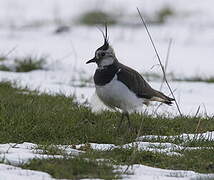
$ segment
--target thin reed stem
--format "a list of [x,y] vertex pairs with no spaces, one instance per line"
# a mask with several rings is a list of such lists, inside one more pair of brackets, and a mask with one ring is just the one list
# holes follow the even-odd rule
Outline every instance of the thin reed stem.
[[158,52],[153,40],[151,35],[149,31],[146,23],[139,9],[137,7],[137,10],[142,21],[148,35],[153,47],[157,57],[163,73],[163,77],[169,89],[171,94],[173,97],[175,101],[176,106],[180,115],[181,117],[182,115],[182,114],[176,99],[172,90],[170,86],[166,77],[166,75],[164,67],[161,61],[161,59]]

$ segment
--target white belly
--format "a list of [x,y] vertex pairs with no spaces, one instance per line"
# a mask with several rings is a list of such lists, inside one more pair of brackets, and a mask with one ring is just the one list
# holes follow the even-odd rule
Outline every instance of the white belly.
[[96,92],[98,96],[103,102],[106,105],[112,108],[114,108],[116,107],[123,110],[123,111],[130,112],[134,111],[137,107],[143,104],[143,99],[137,97],[133,92],[129,90],[127,86],[126,86],[121,82],[117,80],[117,76],[115,76],[113,80],[109,83],[104,86],[96,86]]

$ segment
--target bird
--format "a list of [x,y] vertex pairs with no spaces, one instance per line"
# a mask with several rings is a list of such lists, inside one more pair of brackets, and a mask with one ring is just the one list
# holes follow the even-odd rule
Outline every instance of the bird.
[[107,25],[105,25],[105,33],[101,30],[104,40],[104,44],[95,51],[95,56],[91,59],[86,62],[86,64],[93,63],[97,63],[97,68],[93,77],[95,85],[96,93],[100,100],[108,107],[114,110],[120,109],[122,111],[122,115],[118,126],[119,128],[125,116],[128,119],[129,127],[130,127],[130,121],[129,114],[135,111],[139,107],[144,104],[148,106],[151,101],[155,101],[167,104],[168,105],[172,105],[175,99],[167,96],[161,92],[152,88],[148,83],[143,77],[142,75],[135,70],[119,62],[111,45],[109,44],[107,28]]

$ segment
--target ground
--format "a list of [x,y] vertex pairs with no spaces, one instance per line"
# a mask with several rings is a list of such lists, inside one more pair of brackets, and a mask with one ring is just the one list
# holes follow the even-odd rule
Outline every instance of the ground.
[[[140,177],[166,179],[194,179],[203,178],[208,179],[213,177],[205,174],[214,173],[212,156],[213,148],[213,119],[214,111],[213,90],[214,86],[213,61],[213,44],[214,40],[213,27],[213,1],[209,0],[204,3],[199,0],[193,1],[180,0],[175,2],[170,0],[159,0],[155,2],[134,0],[102,1],[88,0],[88,5],[82,0],[74,0],[70,2],[63,0],[43,0],[42,2],[34,0],[0,0],[0,38],[0,81],[12,81],[12,87],[1,84],[1,120],[2,126],[0,148],[2,162],[8,164],[1,164],[0,173],[4,179],[13,179],[14,177],[22,179],[50,179],[57,176],[50,169],[61,169],[55,166],[45,170],[53,176],[35,171],[24,170],[14,166],[44,171],[38,168],[43,162],[32,162],[28,160],[34,158],[47,158],[43,151],[47,145],[46,153],[56,158],[56,154],[65,157],[65,153],[58,150],[59,145],[74,145],[68,151],[76,152],[78,148],[73,147],[79,144],[84,144],[85,157],[80,156],[84,162],[85,158],[98,159],[102,157],[109,159],[109,148],[114,163],[111,162],[109,166],[103,163],[109,173],[115,165],[124,171],[128,164],[129,160],[118,159],[117,151],[111,148],[119,146],[119,152],[126,156],[130,153],[143,158],[142,161],[133,161],[129,169],[131,174],[110,174],[114,176],[136,179]],[[136,6],[140,9],[148,22],[148,26],[164,65],[167,64],[167,75],[184,117],[180,119],[175,105],[170,106],[154,104],[139,109],[139,113],[144,113],[145,117],[142,124],[143,132],[139,129],[142,120],[138,114],[131,115],[134,126],[134,133],[127,135],[125,124],[118,136],[115,128],[121,113],[106,112],[96,113],[106,108],[101,103],[95,94],[92,77],[96,67],[95,65],[86,65],[85,62],[93,57],[95,51],[103,42],[102,35],[96,26],[89,26],[81,23],[80,18],[85,12],[101,10],[115,17],[115,25],[109,27],[109,40],[114,49],[119,61],[141,72],[154,88],[160,89],[162,82],[162,73],[153,49],[144,28],[141,23],[137,13]],[[19,71],[26,71],[26,66],[22,66],[18,63],[29,57],[36,60],[43,59],[47,62],[37,67],[31,64],[36,69],[28,72],[15,72]],[[189,165],[179,156],[194,157],[198,152],[207,162],[193,160]],[[72,116],[74,101],[82,107],[77,110],[85,115]],[[121,148],[132,142],[133,151],[123,150]],[[172,43],[169,57],[166,64],[167,49],[172,38]],[[169,90],[164,83],[161,91],[170,96]],[[176,164],[183,162],[184,166],[171,166],[174,159]],[[187,171],[163,170],[158,168],[186,170],[193,170]],[[52,154],[49,147],[51,143],[57,145],[57,149],[51,148]],[[66,27],[64,33],[58,33],[60,27]],[[80,134],[69,133],[72,128]],[[96,161],[91,161],[92,165],[99,167]],[[200,162],[206,168],[200,170]],[[163,155],[157,153],[165,153],[163,161],[160,157]],[[191,146],[199,150],[188,150]],[[136,139],[139,131],[141,140]],[[202,138],[192,140],[192,136]],[[46,161],[44,167],[52,162]],[[31,162],[29,166],[25,166],[26,162]],[[90,143],[98,143],[97,147]],[[183,137],[188,137],[185,143]],[[37,96],[45,92],[44,96]],[[36,147],[38,152],[33,151]],[[196,169],[192,168],[195,163]],[[97,149],[102,151],[96,153]],[[40,149],[43,153],[38,153]],[[172,153],[172,158],[168,155]],[[201,175],[196,173],[206,173]],[[92,135],[96,132],[97,136]],[[55,137],[56,132],[59,136]],[[62,164],[56,160],[58,164]]]

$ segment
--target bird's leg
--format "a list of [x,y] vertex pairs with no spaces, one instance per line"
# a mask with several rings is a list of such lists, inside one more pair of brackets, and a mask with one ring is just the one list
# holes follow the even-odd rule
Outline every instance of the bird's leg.
[[129,128],[131,127],[131,122],[130,121],[129,114],[130,113],[126,112],[123,114],[127,117]]
[[125,115],[123,112],[119,123],[118,124],[118,130],[120,128]]
[[118,131],[121,126],[124,118],[126,117],[128,121],[129,129],[131,126],[131,121],[130,123],[129,113],[127,112],[122,112],[121,120],[120,121],[118,125]]

